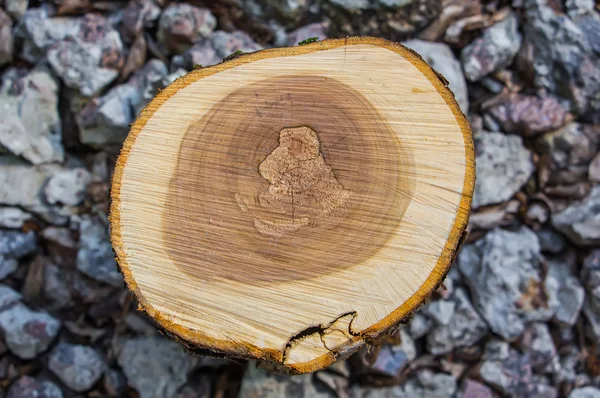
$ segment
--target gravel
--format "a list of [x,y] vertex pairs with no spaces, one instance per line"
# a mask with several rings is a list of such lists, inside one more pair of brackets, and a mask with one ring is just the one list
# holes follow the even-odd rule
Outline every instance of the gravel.
[[176,343],[161,337],[133,338],[124,342],[118,357],[118,362],[125,374],[129,386],[135,389],[139,394],[141,398],[169,398],[174,397],[177,391],[187,381],[188,373],[195,364],[196,359],[184,352],[182,347]]
[[534,170],[534,166],[531,159],[531,154],[523,145],[522,137],[493,132],[482,132],[474,136],[476,152],[476,173],[477,177],[472,205],[475,208],[505,201],[513,197],[530,178]]
[[106,368],[106,364],[100,354],[91,347],[81,345],[59,344],[54,349],[50,355],[48,364],[49,370],[53,373],[70,389],[77,392],[83,392],[89,390],[102,376]]
[[[600,326],[600,74],[600,11],[593,0],[516,0],[512,1],[434,0],[256,0],[207,2],[128,0],[120,2],[3,0],[0,15],[0,255],[0,397],[138,396],[142,398],[254,397],[467,397],[600,397],[597,367]],[[110,184],[116,158],[134,120],[157,93],[186,72],[218,64],[237,50],[244,52],[286,45],[294,46],[307,38],[340,38],[366,34],[404,43],[417,52],[447,80],[474,133],[477,178],[467,241],[441,287],[395,332],[352,357],[317,373],[292,377],[270,372],[260,366],[186,353],[182,346],[161,336],[155,324],[135,310],[138,303],[125,287],[109,241],[108,221]]]

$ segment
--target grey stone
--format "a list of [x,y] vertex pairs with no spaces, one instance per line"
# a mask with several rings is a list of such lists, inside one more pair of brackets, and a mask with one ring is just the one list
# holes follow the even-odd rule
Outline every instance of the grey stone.
[[289,397],[308,398],[332,398],[336,395],[326,389],[318,390],[316,386],[312,381],[312,374],[305,374],[297,376],[293,376],[270,374],[263,369],[250,365],[244,376],[238,397],[241,398],[256,398],[260,397],[269,398]]
[[15,20],[20,20],[25,13],[29,5],[29,0],[4,0],[4,8],[9,15]]
[[130,125],[141,110],[162,86],[162,80],[168,73],[167,66],[161,61],[154,59],[147,63],[139,70],[135,72],[126,84],[117,85],[108,91],[104,96],[94,99],[87,103],[77,116],[77,122],[80,129],[80,142],[94,147],[103,147],[113,145],[120,147],[128,133]]
[[476,81],[489,74],[505,67],[511,64],[520,47],[522,38],[518,30],[518,23],[516,14],[512,13],[503,20],[484,30],[483,35],[476,39],[462,50],[461,59],[466,78],[472,81]]
[[26,220],[31,219],[31,214],[28,213],[17,207],[0,207],[0,227],[7,228],[21,228]]
[[25,375],[20,377],[12,383],[6,395],[6,398],[63,398],[63,394],[59,387],[50,381],[40,380]]
[[161,10],[154,0],[137,0],[128,2],[127,6],[123,10],[120,22],[120,32],[125,41],[129,43],[133,42],[143,29],[152,27],[160,16]]
[[566,3],[565,3],[569,16],[574,17],[588,13],[593,11],[595,6],[594,0],[566,0]]
[[219,57],[224,58],[239,50],[243,52],[251,52],[262,49],[262,46],[257,43],[246,33],[242,31],[235,31],[231,33],[220,31],[215,31],[210,39],[213,47]]
[[0,284],[0,312],[1,312],[12,307],[16,304],[18,304],[22,297],[20,293],[17,292],[10,287],[2,284]]
[[184,3],[174,4],[167,7],[160,16],[159,25],[157,36],[159,41],[169,53],[179,54],[183,52],[201,38],[209,37],[215,28],[217,22],[215,17],[207,8],[200,8]]
[[553,319],[561,325],[575,325],[584,302],[585,294],[584,289],[579,280],[565,263],[559,259],[552,259],[547,262],[548,266],[548,271],[547,280],[553,280],[553,282],[558,288],[556,291],[556,300],[558,304]]
[[540,153],[550,155],[554,166],[559,169],[567,169],[573,166],[587,166],[597,152],[598,142],[600,138],[599,130],[595,127],[576,123],[570,123],[561,128],[543,135],[536,141],[536,148]]
[[119,71],[124,61],[124,49],[119,33],[111,26],[105,18],[97,14],[88,14],[81,19],[76,34],[72,34],[52,45],[47,54],[48,61],[54,71],[68,87],[76,89],[84,96],[92,96],[96,94],[113,81],[119,75]]
[[0,230],[0,280],[5,278],[17,269],[18,265],[17,259],[33,253],[37,250],[36,237],[34,232],[23,233],[18,231],[12,231]]
[[115,369],[109,369],[104,372],[103,384],[105,389],[108,394],[115,397],[119,397],[124,395],[126,387],[126,381],[124,375],[119,371]]
[[18,266],[18,262],[17,260],[13,258],[9,258],[2,256],[0,256],[0,280],[4,279],[17,270]]
[[462,390],[461,398],[493,398],[493,391],[487,386],[478,382],[473,380],[467,379],[464,383]]
[[554,229],[547,227],[543,227],[536,231],[535,231],[540,243],[541,248],[542,252],[546,252],[550,253],[555,254],[562,252],[566,245],[566,240],[563,235],[557,233]]
[[350,396],[353,398],[412,398],[416,397],[431,398],[445,398],[453,396],[457,389],[457,382],[455,378],[449,374],[439,373],[435,373],[430,370],[426,369],[417,372],[415,377],[403,383],[402,385],[384,388],[362,387],[356,386],[352,388]]
[[448,325],[455,313],[456,303],[452,301],[440,300],[429,302],[424,308],[423,312],[429,316],[439,325]]
[[455,290],[449,298],[449,302],[454,303],[455,309],[447,324],[438,323],[427,336],[427,345],[428,349],[432,354],[437,355],[447,353],[458,347],[464,347],[473,345],[489,332],[486,324],[475,310],[469,300],[466,292],[461,288]]
[[557,397],[557,392],[540,378],[533,374],[532,369],[527,356],[522,356],[514,349],[510,347],[507,357],[487,359],[480,365],[480,376],[486,383],[497,388],[505,394],[509,396],[545,398],[553,398]]
[[129,385],[137,391],[141,398],[171,398],[175,396],[179,388],[186,384],[188,372],[195,366],[196,359],[184,352],[182,346],[163,337],[148,337],[126,340],[118,357],[118,362],[126,376]]
[[502,131],[510,133],[519,133],[525,136],[531,136],[545,132],[558,129],[567,123],[569,117],[566,108],[556,98],[549,96],[540,97],[534,96],[530,96],[516,93],[512,93],[502,100],[486,110],[500,125]]
[[547,324],[543,323],[534,323],[526,329],[526,330],[520,338],[520,347],[527,359],[529,364],[534,371],[541,371],[557,356],[557,352]]
[[22,58],[31,63],[35,63],[43,58],[52,45],[68,36],[77,32],[80,22],[80,18],[64,17],[49,17],[50,12],[48,7],[28,9],[15,28],[15,36],[23,40],[23,46],[21,54]]
[[600,250],[593,250],[584,260],[584,261],[581,273],[581,280],[586,289],[587,292],[584,304],[583,311],[590,325],[591,331],[596,339],[600,339]]
[[382,345],[378,351],[374,360],[368,349],[363,349],[359,354],[361,367],[360,372],[366,374],[374,374],[378,376],[383,376],[393,378],[398,377],[402,370],[406,368],[410,362],[416,358],[417,353],[415,343],[408,333],[404,329],[400,329],[400,345],[393,346],[388,344]]
[[424,60],[434,69],[445,77],[449,83],[449,87],[452,91],[463,113],[467,113],[469,109],[468,95],[466,82],[462,70],[460,62],[457,60],[449,46],[442,43],[435,43],[419,40],[410,40],[403,43],[406,46],[419,53]]
[[592,160],[589,165],[588,170],[588,174],[589,180],[596,183],[600,182],[600,151]]
[[66,271],[52,264],[47,264],[44,268],[44,277],[43,294],[45,299],[47,300],[45,304],[47,309],[58,309],[66,307],[71,303],[71,294],[65,277]]
[[544,321],[550,319],[556,311],[557,303],[551,300],[554,295],[548,294],[548,289],[557,289],[551,282],[542,280],[542,266],[539,242],[535,234],[526,227],[521,227],[517,232],[511,232],[498,228],[491,231],[483,238],[472,244],[464,246],[458,257],[459,268],[468,286],[476,308],[486,321],[492,331],[507,339],[514,339],[524,331],[526,323],[534,321]]
[[553,8],[548,0],[525,0],[525,11],[524,36],[531,55],[528,60],[535,75],[535,85],[560,96],[566,97],[573,102],[575,112],[582,113],[597,111],[600,109],[600,52],[597,37],[597,32],[600,27],[600,17],[594,12],[576,16],[572,18]]
[[13,23],[10,17],[0,8],[0,66],[8,63],[12,62],[13,56],[14,41],[13,32]]
[[106,364],[103,358],[93,348],[86,346],[61,343],[54,348],[50,355],[48,363],[49,370],[53,373],[68,387],[72,390],[78,392],[83,392],[88,390],[100,379],[106,368]]
[[329,22],[318,22],[303,26],[287,34],[287,46],[294,46],[303,41],[307,39],[315,37],[319,40],[323,40],[328,38],[327,33],[326,33],[329,27]]
[[0,205],[19,206],[30,212],[35,213],[51,223],[60,224],[66,222],[66,218],[60,211],[60,210],[49,205],[42,200],[42,189],[48,177],[61,170],[62,167],[52,164],[33,166],[20,159],[13,156],[5,155],[0,155]]
[[182,68],[187,70],[191,70],[199,66],[205,67],[219,63],[222,61],[222,57],[218,56],[209,39],[202,39],[189,48],[182,54],[173,57],[171,65],[172,69]]
[[583,246],[600,244],[600,186],[596,186],[591,190],[590,194],[581,201],[575,202],[571,204],[561,212],[555,213],[552,217],[552,223],[554,227],[566,235],[574,244]]
[[476,171],[477,177],[472,205],[474,208],[502,202],[509,199],[518,192],[531,176],[534,170],[530,152],[525,148],[521,137],[514,135],[505,135],[501,133],[487,132],[481,132],[475,136],[476,160]]
[[118,271],[111,245],[109,240],[108,227],[104,225],[96,218],[88,216],[84,216],[81,221],[80,226],[80,247],[77,256],[77,269],[91,278],[108,284],[115,287],[123,287],[123,277]]
[[22,70],[12,69],[4,75],[2,87],[0,91],[0,108],[6,117],[0,125],[0,144],[16,155],[21,156],[35,164],[62,161],[64,157],[64,152],[61,142],[61,127],[58,109],[58,83],[46,68],[39,67],[26,74]]
[[23,257],[36,251],[37,247],[35,233],[32,231],[25,233],[18,231],[14,231],[0,230],[0,256],[19,258]]
[[418,339],[426,335],[430,331],[433,326],[433,321],[427,316],[420,312],[415,312],[408,325],[409,330],[410,334],[413,339]]
[[[45,312],[32,311],[24,305],[20,303],[15,303],[9,308],[2,309],[0,313],[0,328],[4,334],[5,342],[10,351],[21,359],[32,359],[38,354],[46,350],[58,333],[60,326],[60,322]],[[5,297],[1,299],[5,302]]]
[[571,392],[568,397],[569,398],[600,398],[600,389],[590,386],[586,386],[588,387],[577,388],[571,391]]
[[85,190],[87,186],[91,181],[91,175],[85,168],[75,168],[70,170],[66,170],[55,174],[50,178],[45,187],[44,191],[47,201],[51,204],[59,204],[71,206],[77,206],[82,202],[85,196]]
[[354,12],[358,12],[370,8],[370,4],[369,0],[328,0],[332,3],[349,11]]

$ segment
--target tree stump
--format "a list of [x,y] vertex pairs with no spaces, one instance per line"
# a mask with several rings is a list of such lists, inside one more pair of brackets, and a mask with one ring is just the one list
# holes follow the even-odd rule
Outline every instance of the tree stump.
[[297,47],[263,50],[190,72],[162,90],[137,118],[125,143],[115,171],[112,190],[111,225],[113,246],[127,285],[137,296],[141,308],[174,338],[188,346],[223,356],[266,360],[293,374],[318,370],[374,341],[410,315],[441,282],[456,254],[468,221],[474,182],[474,153],[470,129],[445,81],[414,52],[398,44],[379,39],[355,37],[318,42]]

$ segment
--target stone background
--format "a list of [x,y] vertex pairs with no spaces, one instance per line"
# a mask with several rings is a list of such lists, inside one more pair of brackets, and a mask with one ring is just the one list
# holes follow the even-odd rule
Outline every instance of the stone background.
[[[44,1],[3,0],[0,15],[0,396],[58,398],[119,396],[149,398],[236,397],[469,397],[600,397],[600,157],[600,5],[592,0],[218,0],[179,2],[164,0],[101,1],[81,0]],[[157,91],[198,64],[211,66],[237,50],[250,51],[266,47],[292,45],[309,37],[342,37],[353,34],[373,35],[407,43],[447,78],[474,130],[477,156],[477,179],[469,239],[444,285],[398,334],[326,370],[298,377],[273,376],[251,364],[193,356],[158,333],[149,320],[135,311],[136,302],[124,288],[108,239],[107,220],[109,183],[117,153],[137,113]]]

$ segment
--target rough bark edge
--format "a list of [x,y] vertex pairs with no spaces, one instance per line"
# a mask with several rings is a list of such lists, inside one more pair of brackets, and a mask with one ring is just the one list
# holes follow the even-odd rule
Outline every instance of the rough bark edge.
[[[132,126],[123,146],[114,171],[111,192],[111,206],[109,218],[111,229],[111,239],[117,262],[128,287],[136,296],[140,304],[138,309],[154,319],[159,326],[165,330],[168,336],[184,345],[190,351],[210,355],[246,359],[256,359],[272,363],[277,370],[292,374],[306,373],[325,368],[338,360],[346,358],[366,344],[370,344],[403,322],[407,322],[412,314],[442,282],[465,239],[475,181],[475,156],[471,129],[453,94],[448,88],[448,81],[439,73],[433,69],[414,51],[398,43],[375,37],[348,37],[344,39],[331,39],[296,47],[268,49],[246,54],[210,67],[194,70],[176,80],[158,94],[142,111]],[[157,109],[179,90],[205,77],[248,63],[264,59],[299,55],[351,45],[373,45],[393,51],[406,59],[427,77],[451,109],[463,134],[466,164],[462,196],[451,231],[436,265],[423,285],[405,302],[381,321],[362,331],[347,342],[308,362],[296,364],[283,364],[283,350],[264,349],[244,342],[214,339],[205,335],[201,331],[189,329],[173,322],[169,316],[158,311],[145,299],[130,270],[122,241],[120,217],[120,190],[125,165],[137,137]]]

